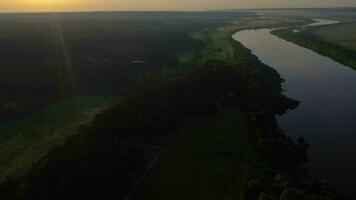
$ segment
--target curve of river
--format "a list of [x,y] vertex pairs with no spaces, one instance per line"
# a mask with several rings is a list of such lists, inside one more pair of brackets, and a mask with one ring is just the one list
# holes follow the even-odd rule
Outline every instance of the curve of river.
[[[281,39],[271,34],[272,29],[261,29],[257,30],[245,30],[237,33],[232,37],[241,43],[246,47],[264,63],[276,69],[286,81],[283,86],[286,91],[286,95],[301,102],[300,106],[296,109],[278,118],[280,127],[289,135],[292,137],[304,136],[311,145],[309,152],[311,161],[308,167],[311,173],[315,176],[321,178],[327,178],[332,185],[347,194],[351,194],[355,188],[356,182],[356,144],[356,71],[307,49]],[[329,23],[319,19],[317,25],[324,25]]]

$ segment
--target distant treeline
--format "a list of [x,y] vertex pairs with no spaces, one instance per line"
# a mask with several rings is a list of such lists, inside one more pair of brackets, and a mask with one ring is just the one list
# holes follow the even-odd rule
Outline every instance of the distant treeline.
[[314,51],[320,54],[328,57],[334,60],[355,70],[356,70],[356,51],[341,45],[324,40],[313,33],[313,29],[308,29],[298,32],[294,32],[293,29],[281,29],[272,31],[273,34],[281,38],[297,44],[298,45],[305,47]]
[[[247,65],[240,65],[230,66],[220,61],[211,60],[201,65],[188,70],[179,71],[175,73],[154,73],[143,78],[137,88],[117,106],[98,115],[91,125],[81,127],[80,133],[70,138],[62,145],[55,148],[47,155],[42,158],[26,175],[19,177],[9,177],[0,184],[0,199],[123,199],[132,185],[142,172],[152,156],[149,152],[153,151],[149,144],[159,144],[158,139],[164,135],[176,133],[185,117],[197,117],[214,113],[222,106],[236,106],[249,116],[251,136],[255,141],[261,160],[252,164],[253,175],[248,187],[249,195],[246,199],[254,199],[258,196],[263,199],[271,199],[275,196],[283,196],[283,200],[296,196],[298,200],[315,195],[320,199],[335,198],[334,193],[328,190],[325,186],[311,180],[306,174],[302,165],[307,160],[305,152],[307,145],[301,138],[297,144],[281,133],[275,121],[275,115],[284,113],[288,109],[295,108],[299,103],[281,95],[281,79],[276,71],[262,64],[255,57],[250,57]],[[278,174],[280,185],[273,184]]]
[[139,74],[145,72],[159,71],[165,68],[178,68],[178,54],[191,49],[200,49],[203,45],[200,41],[191,39],[187,33],[158,21],[142,21],[136,19],[96,18],[87,18],[83,17],[73,18],[62,15],[56,17],[47,15],[37,18],[32,16],[31,19],[11,17],[3,19],[0,16],[0,44],[0,121],[17,118],[61,99],[77,95],[117,94],[124,95],[134,84]]

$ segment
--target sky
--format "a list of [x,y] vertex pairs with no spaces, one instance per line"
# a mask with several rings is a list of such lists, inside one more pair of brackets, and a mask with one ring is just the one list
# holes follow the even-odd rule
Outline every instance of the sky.
[[62,11],[91,11],[95,10],[99,11],[110,10],[202,10],[225,9],[266,8],[307,7],[356,7],[356,0],[0,0],[0,12],[26,12],[49,11],[53,10]]

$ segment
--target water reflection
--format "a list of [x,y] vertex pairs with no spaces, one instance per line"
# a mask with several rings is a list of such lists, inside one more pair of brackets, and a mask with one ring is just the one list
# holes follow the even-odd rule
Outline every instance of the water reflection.
[[[236,33],[233,37],[248,48],[266,64],[276,69],[286,81],[284,87],[288,96],[301,101],[300,107],[279,118],[279,122],[282,129],[292,136],[305,136],[312,145],[311,147],[310,154],[312,161],[309,167],[311,172],[317,176],[326,177],[333,183],[350,194],[354,188],[356,177],[356,157],[352,155],[356,150],[356,123],[355,123],[356,111],[356,71],[340,64],[328,58],[296,45],[278,38],[270,33],[271,29],[261,29],[259,30],[247,30]],[[319,21],[311,25],[322,24],[332,23]]]

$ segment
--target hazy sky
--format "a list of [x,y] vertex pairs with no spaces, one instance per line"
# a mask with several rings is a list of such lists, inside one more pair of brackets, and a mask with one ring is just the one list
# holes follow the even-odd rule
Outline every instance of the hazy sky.
[[70,11],[97,10],[201,10],[222,9],[245,8],[266,8],[289,7],[356,7],[356,0],[0,0],[0,11],[5,12],[34,11],[48,11],[51,7],[59,11],[63,11],[65,10]]

